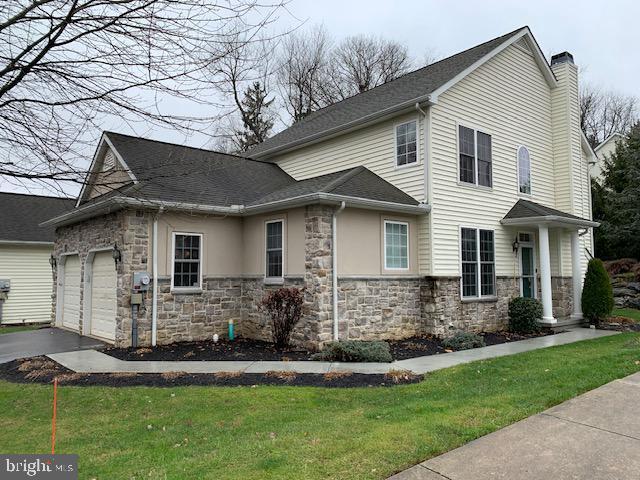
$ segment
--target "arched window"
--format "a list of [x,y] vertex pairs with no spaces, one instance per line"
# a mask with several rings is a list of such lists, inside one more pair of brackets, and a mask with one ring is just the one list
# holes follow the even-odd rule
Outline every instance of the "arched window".
[[524,146],[520,146],[517,153],[518,171],[518,175],[519,193],[530,195],[531,193],[531,174],[530,155],[528,149]]

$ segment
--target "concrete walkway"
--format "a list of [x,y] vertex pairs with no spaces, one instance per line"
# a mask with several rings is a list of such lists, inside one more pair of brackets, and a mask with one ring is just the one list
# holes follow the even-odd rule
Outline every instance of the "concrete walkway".
[[543,412],[469,443],[459,448],[415,466],[390,478],[394,480],[514,480],[546,479],[561,480],[628,480],[640,478],[640,416],[637,409],[640,404],[640,372],[623,379],[612,382]]
[[298,373],[317,373],[322,374],[332,371],[349,371],[354,373],[375,374],[383,374],[391,370],[409,370],[416,374],[421,374],[465,363],[515,354],[538,349],[613,335],[619,332],[577,328],[564,333],[469,350],[414,358],[387,363],[350,363],[303,361],[123,361],[94,350],[79,351],[50,354],[50,358],[71,370],[81,373],[114,373],[118,372],[153,373],[175,372],[200,373],[233,372],[240,371],[246,373],[265,373],[269,371],[294,371]]
[[0,363],[4,363],[19,358],[23,358],[59,352],[67,352],[90,348],[92,349],[104,347],[104,343],[100,341],[68,331],[56,328],[44,328],[36,330],[12,333],[8,333],[0,335]]

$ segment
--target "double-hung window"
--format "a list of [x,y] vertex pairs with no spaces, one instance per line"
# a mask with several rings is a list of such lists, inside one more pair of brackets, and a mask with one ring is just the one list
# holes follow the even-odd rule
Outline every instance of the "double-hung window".
[[284,224],[283,220],[266,221],[266,278],[283,278],[283,228]]
[[409,255],[408,250],[409,246],[408,227],[408,223],[391,221],[384,221],[384,253],[385,269],[394,270],[404,270],[408,269]]
[[460,182],[488,187],[492,187],[492,143],[491,136],[485,133],[469,128],[463,126],[459,126],[459,178]]
[[495,263],[494,232],[491,230],[486,230],[462,227],[461,230],[461,285],[463,298],[471,298],[492,297],[496,295],[495,276]]
[[529,195],[531,194],[531,167],[529,150],[524,146],[520,146],[517,153],[518,182],[519,184],[519,193]]
[[173,233],[173,261],[172,286],[177,289],[184,288],[201,288],[202,260],[202,234],[178,233]]
[[398,167],[412,164],[417,162],[417,121],[412,121],[396,126],[396,165]]

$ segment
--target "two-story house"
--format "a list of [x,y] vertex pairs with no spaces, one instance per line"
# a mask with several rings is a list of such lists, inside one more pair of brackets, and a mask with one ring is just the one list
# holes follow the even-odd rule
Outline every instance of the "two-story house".
[[[231,318],[240,334],[256,338],[269,337],[269,325],[257,305],[267,289],[290,285],[306,287],[304,317],[294,334],[295,341],[314,348],[331,339],[389,339],[429,333],[446,336],[457,330],[493,330],[506,327],[508,300],[520,296],[540,298],[546,326],[581,318],[580,301],[582,276],[593,245],[588,163],[594,156],[579,127],[578,71],[569,52],[553,56],[550,66],[526,26],[313,113],[251,150],[246,158],[105,132],[97,149],[89,176],[74,211],[47,222],[57,227],[55,324],[123,345],[132,343],[134,310],[140,345],[202,339],[225,332]],[[131,305],[133,286],[143,292],[142,305]],[[141,271],[149,273],[149,285],[139,283]]]

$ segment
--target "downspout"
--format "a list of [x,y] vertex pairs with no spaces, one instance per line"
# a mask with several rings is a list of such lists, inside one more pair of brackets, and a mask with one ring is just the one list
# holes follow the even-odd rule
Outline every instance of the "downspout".
[[342,201],[339,208],[337,208],[332,217],[332,277],[333,275],[332,284],[333,314],[333,337],[334,341],[338,341],[339,333],[338,292],[337,252],[337,218],[340,212],[345,209],[346,203]]
[[157,318],[158,314],[157,310],[158,292],[158,219],[163,210],[162,205],[153,219],[152,236],[152,277],[153,281],[152,302],[152,322],[151,343],[155,348],[157,341]]

